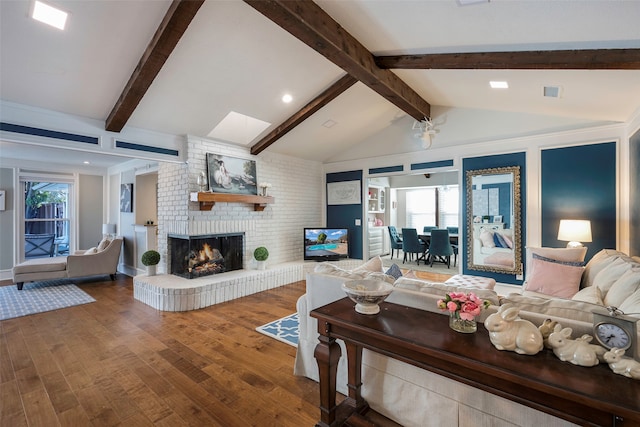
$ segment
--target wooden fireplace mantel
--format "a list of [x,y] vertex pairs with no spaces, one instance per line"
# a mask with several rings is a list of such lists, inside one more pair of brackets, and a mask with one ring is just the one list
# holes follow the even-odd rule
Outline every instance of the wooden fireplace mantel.
[[199,202],[199,207],[201,211],[206,210],[211,210],[216,202],[239,203],[245,203],[254,204],[254,211],[263,211],[267,205],[275,202],[274,197],[270,196],[247,195],[237,194],[218,193],[208,192],[192,192],[190,195],[190,201]]

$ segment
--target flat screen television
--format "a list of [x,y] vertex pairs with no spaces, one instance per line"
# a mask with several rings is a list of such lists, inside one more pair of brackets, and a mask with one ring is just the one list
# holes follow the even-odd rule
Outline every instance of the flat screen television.
[[304,260],[323,261],[334,261],[343,258],[348,258],[349,249],[348,234],[348,229],[340,228],[304,228]]

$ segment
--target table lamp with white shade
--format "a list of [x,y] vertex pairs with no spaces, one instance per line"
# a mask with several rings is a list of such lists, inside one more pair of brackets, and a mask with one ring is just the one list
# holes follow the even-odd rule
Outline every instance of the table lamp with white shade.
[[568,241],[567,247],[581,247],[583,246],[582,242],[592,242],[591,225],[589,220],[561,220],[560,222],[557,240]]
[[116,232],[116,224],[103,224],[102,227],[102,234],[108,238],[111,238],[115,236]]

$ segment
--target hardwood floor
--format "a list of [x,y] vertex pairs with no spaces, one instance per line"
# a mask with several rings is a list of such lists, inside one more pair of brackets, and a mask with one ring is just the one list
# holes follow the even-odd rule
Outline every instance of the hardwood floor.
[[[160,312],[132,298],[132,278],[119,274],[116,281],[73,281],[98,301],[92,303],[0,322],[0,427],[39,426],[313,426],[319,417],[319,390],[316,382],[292,374],[296,348],[255,332],[256,327],[294,312],[297,299],[306,291],[303,281],[199,310],[186,312]],[[434,280],[443,280],[447,277],[422,276]]]

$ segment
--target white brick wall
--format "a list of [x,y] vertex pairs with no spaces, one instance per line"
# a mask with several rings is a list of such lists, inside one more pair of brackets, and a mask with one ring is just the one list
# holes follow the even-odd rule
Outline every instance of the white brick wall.
[[[322,225],[322,213],[324,208],[322,201],[323,169],[320,163],[277,154],[263,153],[258,156],[251,156],[249,149],[202,138],[187,137],[188,164],[160,164],[158,175],[158,247],[162,257],[159,273],[168,272],[164,262],[167,258],[167,234],[197,235],[236,232],[245,232],[245,254],[243,262],[244,268],[253,268],[252,251],[259,246],[266,246],[270,253],[268,264],[278,264],[293,261],[303,261],[303,228]],[[256,160],[257,182],[268,182],[272,184],[268,194],[275,198],[275,204],[270,204],[261,212],[254,212],[252,204],[236,203],[216,203],[211,211],[200,211],[197,202],[189,202],[189,193],[199,190],[196,180],[199,173],[206,170],[206,153],[213,153]]]

